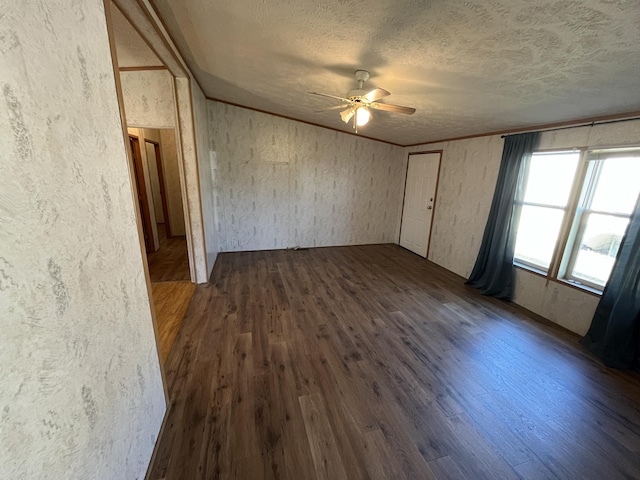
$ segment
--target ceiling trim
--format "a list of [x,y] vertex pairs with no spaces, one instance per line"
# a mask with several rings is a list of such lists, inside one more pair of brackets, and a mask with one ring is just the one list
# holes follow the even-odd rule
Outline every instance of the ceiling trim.
[[610,120],[626,119],[627,118],[640,117],[640,111],[634,111],[623,113],[589,117],[561,122],[536,125],[514,129],[510,129],[477,134],[450,138],[406,145],[402,147],[414,147],[426,145],[454,141],[490,136],[520,133],[532,131],[551,129],[559,127],[573,127],[588,126],[594,123]]
[[146,66],[124,67],[119,67],[119,72],[134,71],[157,70],[168,70],[168,68],[164,65],[160,65],[156,66]]
[[[640,111],[633,111],[624,113],[596,116],[560,122],[541,124],[513,129],[508,129],[464,136],[447,138],[443,139],[405,145],[366,136],[311,122],[284,115],[279,114],[211,97],[205,95],[205,99],[269,115],[334,131],[367,139],[399,147],[408,148],[426,145],[490,136],[511,134],[550,129],[561,127],[575,127],[588,126],[595,123],[609,121],[607,120],[633,119],[640,116]],[[424,153],[422,152],[410,152],[413,153]]]
[[445,150],[441,149],[437,149],[435,150],[429,150],[410,152],[409,151],[408,156],[414,155],[427,154],[438,153],[443,154]]
[[292,117],[263,110],[215,98],[211,97],[205,96],[206,99],[220,103],[257,112],[293,121],[317,127],[326,129],[353,136],[391,145],[399,147],[406,147],[403,145],[388,141],[365,136],[358,133],[350,132],[327,126],[299,119]]

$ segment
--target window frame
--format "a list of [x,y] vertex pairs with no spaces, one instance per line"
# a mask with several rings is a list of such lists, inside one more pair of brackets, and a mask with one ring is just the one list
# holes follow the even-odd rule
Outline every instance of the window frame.
[[545,267],[522,259],[516,259],[514,254],[514,265],[524,269],[549,278],[554,270],[556,257],[558,256],[558,246],[563,237],[563,234],[566,229],[567,218],[572,214],[572,202],[576,186],[576,182],[582,162],[584,150],[575,148],[567,148],[565,149],[558,149],[536,150],[533,154],[549,155],[560,154],[579,154],[577,167],[569,193],[567,204],[563,207],[535,202],[527,202],[524,200],[525,184],[529,171],[529,163],[528,161],[520,181],[522,182],[518,187],[519,193],[516,202],[521,208],[525,206],[543,207],[563,211],[563,216],[549,266]]
[[[638,157],[640,162],[640,146],[632,145],[623,147],[600,147],[596,148],[580,147],[559,149],[537,150],[533,154],[574,153],[579,152],[578,163],[570,191],[568,202],[564,209],[564,217],[558,235],[549,267],[546,271],[537,265],[515,258],[513,262],[515,267],[543,277],[548,280],[560,283],[593,294],[600,296],[604,287],[593,282],[571,275],[580,249],[580,243],[586,227],[586,222],[590,214],[597,214],[630,219],[632,214],[625,214],[618,212],[609,212],[591,209],[591,205],[604,162],[596,162],[618,157]],[[528,166],[522,177],[522,183],[527,178]],[[527,205],[531,203],[518,200],[519,205]],[[540,204],[544,207],[562,209],[562,207],[549,206]],[[640,202],[640,194],[637,201]]]

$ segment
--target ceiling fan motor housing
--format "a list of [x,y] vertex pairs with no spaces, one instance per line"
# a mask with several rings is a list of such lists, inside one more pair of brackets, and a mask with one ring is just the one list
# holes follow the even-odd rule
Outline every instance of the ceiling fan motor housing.
[[363,97],[366,93],[367,95],[368,91],[364,89],[353,89],[355,90],[350,90],[347,94],[347,98],[354,101],[359,102],[361,102],[366,103],[360,98]]

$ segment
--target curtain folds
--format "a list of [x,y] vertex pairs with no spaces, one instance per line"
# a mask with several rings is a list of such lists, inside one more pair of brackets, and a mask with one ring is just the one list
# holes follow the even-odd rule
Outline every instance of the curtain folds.
[[640,201],[639,201],[623,239],[609,280],[605,288],[595,313],[589,330],[581,343],[602,359],[606,366],[622,369],[640,369],[639,355],[640,351]]
[[495,191],[480,250],[473,270],[466,283],[478,288],[483,295],[488,295],[507,300],[511,300],[514,272],[513,262],[517,229],[520,217],[521,203],[516,201],[518,195],[522,194],[518,190],[525,168],[538,144],[540,135],[538,131],[516,135],[510,135],[505,138],[504,148]]

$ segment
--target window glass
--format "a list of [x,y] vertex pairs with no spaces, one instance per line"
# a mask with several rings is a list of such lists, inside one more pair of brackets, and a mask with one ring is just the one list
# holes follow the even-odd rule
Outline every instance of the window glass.
[[542,270],[547,270],[551,263],[564,215],[564,210],[567,205],[571,191],[580,156],[579,152],[567,151],[569,152],[534,153],[529,164],[526,177],[524,181],[523,206],[516,239],[515,256],[516,260]]
[[550,154],[534,154],[531,160],[525,185],[524,202],[559,206],[564,208],[567,204],[580,155],[580,152],[561,152]]
[[610,275],[621,242],[630,219],[613,216],[591,213],[586,216],[585,228],[579,246],[571,276],[604,287]]
[[564,210],[545,207],[523,205],[517,236],[515,251],[515,257],[519,260],[545,270],[549,268],[564,215]]
[[613,158],[602,161],[601,170],[591,205],[592,210],[604,212],[631,214],[634,208],[640,189],[640,158]]

